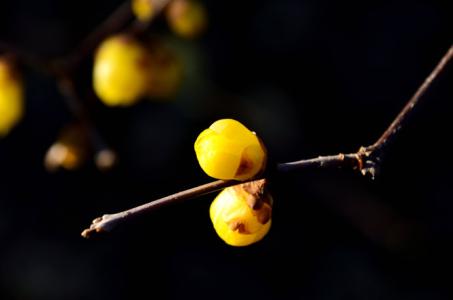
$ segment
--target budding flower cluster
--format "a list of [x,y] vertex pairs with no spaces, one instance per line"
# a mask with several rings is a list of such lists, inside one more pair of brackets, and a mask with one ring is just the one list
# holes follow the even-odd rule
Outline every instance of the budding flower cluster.
[[[231,119],[222,119],[215,122],[198,136],[194,146],[198,161],[202,169],[210,176],[218,179],[231,180],[249,180],[254,178],[264,171],[267,159],[266,149],[255,133],[248,129],[238,121]],[[257,180],[224,189],[213,202],[210,209],[210,215],[214,228],[219,236],[228,244],[234,246],[246,246],[261,240],[269,231],[271,224],[272,201],[271,196],[267,190],[265,180]]]

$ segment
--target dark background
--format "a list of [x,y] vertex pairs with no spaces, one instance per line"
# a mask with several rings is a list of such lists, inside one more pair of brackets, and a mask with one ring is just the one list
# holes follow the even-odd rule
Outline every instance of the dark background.
[[[357,150],[359,146],[371,143],[378,137],[429,73],[452,42],[453,15],[447,1],[291,1],[206,1],[210,19],[209,29],[200,40],[192,42],[177,38],[168,30],[163,19],[156,21],[154,32],[164,36],[183,58],[187,68],[183,87],[175,100],[168,103],[145,101],[131,108],[112,109],[96,103],[90,106],[93,119],[108,143],[119,152],[120,161],[116,168],[108,173],[98,171],[91,161],[78,171],[49,173],[42,167],[43,156],[63,126],[74,119],[56,89],[54,80],[28,68],[23,69],[27,87],[27,106],[25,119],[0,143],[0,299],[180,299],[184,298],[247,299],[451,299],[453,290],[453,216],[451,139],[452,93],[452,70],[448,70],[429,90],[410,122],[390,149],[378,178],[373,181],[349,170],[307,170],[280,176],[271,183],[275,204],[272,230],[262,242],[246,248],[229,248],[214,234],[207,211],[214,194],[166,208],[95,240],[82,239],[79,234],[96,216],[125,209],[210,180],[197,165],[192,144],[200,131],[219,118],[230,117],[240,120],[263,138],[273,159],[280,162]],[[45,58],[65,55],[114,9],[121,1],[35,1],[0,1],[0,39]],[[89,59],[79,73],[82,82],[90,83]]]

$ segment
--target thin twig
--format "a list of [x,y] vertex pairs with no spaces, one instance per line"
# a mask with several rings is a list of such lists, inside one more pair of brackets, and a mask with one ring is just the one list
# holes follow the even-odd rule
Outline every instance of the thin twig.
[[425,93],[434,81],[445,68],[448,63],[453,57],[453,47],[452,45],[430,74],[421,85],[407,103],[394,120],[381,136],[372,146],[368,147],[368,150],[374,150],[372,151],[380,150],[388,145],[397,135],[397,134],[407,121],[410,114]]
[[166,205],[183,201],[192,198],[196,195],[199,196],[213,192],[231,186],[238,184],[238,182],[233,180],[230,181],[219,180],[212,182],[189,189],[173,194],[128,210],[113,214],[108,214],[95,219],[89,229],[85,229],[82,233],[82,237],[89,238],[95,233],[111,231],[116,225],[132,218],[134,218],[153,211]]
[[342,154],[341,153],[337,155],[321,156],[316,158],[308,159],[297,161],[277,164],[277,172],[287,172],[300,169],[316,168],[320,168],[343,167],[349,165],[355,169],[361,169],[362,167],[361,157],[358,153]]
[[71,53],[64,57],[51,59],[53,60],[46,61],[41,58],[31,54],[15,46],[2,41],[0,41],[0,50],[7,52],[14,53],[22,62],[38,71],[57,77],[61,75],[67,75],[73,72],[75,68],[79,65],[81,61],[89,55],[106,36],[121,29],[132,17],[130,6],[130,1],[125,1],[98,26],[89,34],[80,43]]
[[59,62],[66,71],[70,71],[76,68],[87,56],[91,54],[101,41],[109,35],[120,30],[123,27],[131,20],[132,16],[130,5],[130,1],[125,1],[97,27],[66,57],[59,60]]
[[57,80],[59,90],[65,100],[68,107],[79,121],[90,140],[93,148],[95,161],[98,167],[102,169],[108,169],[116,162],[116,154],[107,144],[104,140],[94,124],[92,122],[89,114],[79,97],[72,78],[68,77],[62,77]]
[[[453,57],[453,45],[442,58],[438,64],[397,116],[379,139],[373,145],[366,147],[362,147],[355,153],[324,156],[292,162],[278,164],[276,167],[276,172],[283,172],[316,167],[320,168],[343,167],[348,166],[358,170],[365,175],[369,173],[374,177],[376,168],[380,162],[379,157],[376,153],[381,152],[388,143],[390,139],[394,139],[417,103],[435,79],[446,67],[448,63]],[[92,223],[90,227],[82,232],[83,237],[88,238],[99,232],[106,232],[110,231],[119,224],[134,218],[151,212],[168,204],[175,203],[185,200],[190,199],[244,182],[219,180],[176,193],[157,200],[152,201],[137,207],[114,214],[107,214],[95,219]]]
[[132,17],[130,1],[125,1],[116,9],[99,25],[90,33],[67,55],[63,57],[45,60],[13,45],[0,40],[0,51],[14,54],[18,57],[20,61],[38,71],[55,77],[66,76],[74,72],[74,71],[87,56],[90,55],[102,40],[109,35],[120,30],[122,28],[130,21]]
[[[96,47],[109,35],[119,31],[124,28],[126,24],[132,20],[133,15],[131,9],[131,1],[126,1],[121,5],[102,23],[83,40],[74,50],[71,54],[59,61],[67,71],[75,69],[88,55],[92,54]],[[146,22],[141,22],[136,20],[126,28],[124,29],[126,33],[138,35],[144,32],[157,15],[159,15],[171,0],[151,0],[154,11],[153,17]]]

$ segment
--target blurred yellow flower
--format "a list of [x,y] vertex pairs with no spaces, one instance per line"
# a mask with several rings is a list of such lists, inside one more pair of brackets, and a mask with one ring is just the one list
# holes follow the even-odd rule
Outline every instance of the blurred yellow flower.
[[93,81],[94,89],[99,98],[107,105],[112,106],[127,106],[135,103],[146,94],[148,85],[150,69],[150,58],[146,48],[133,38],[126,35],[116,35],[105,40],[99,47],[95,56],[93,74]]
[[14,67],[9,59],[5,57],[0,57],[0,137],[7,135],[10,131],[21,119],[24,113],[24,89],[22,81],[19,75],[14,68]]
[[184,38],[195,38],[204,32],[207,26],[207,15],[205,7],[197,0],[174,0],[169,3],[167,9],[166,14],[168,22],[172,30],[177,34]]

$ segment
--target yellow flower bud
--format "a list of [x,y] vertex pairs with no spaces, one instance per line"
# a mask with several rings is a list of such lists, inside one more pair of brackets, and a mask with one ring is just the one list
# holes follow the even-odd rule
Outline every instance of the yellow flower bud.
[[116,35],[105,40],[99,47],[95,56],[93,72],[93,81],[94,89],[99,98],[107,105],[112,106],[125,106],[133,104],[146,94],[149,77],[150,59],[146,48],[141,45],[138,41],[127,35]]
[[0,137],[7,135],[14,126],[19,122],[23,115],[24,111],[24,90],[22,81],[20,77],[16,72],[12,63],[8,57],[0,57]]
[[252,132],[239,122],[232,119],[223,119],[215,122],[207,129],[202,132],[198,137],[195,143],[195,150],[198,161],[202,169],[210,176],[219,179],[230,180],[228,179],[245,180],[255,177],[260,171],[264,170],[267,157],[266,152],[264,147],[254,132]]
[[155,10],[153,6],[152,0],[132,0],[132,10],[134,14],[138,20],[143,22],[147,22],[151,20],[154,14],[154,10]]
[[271,226],[272,202],[271,196],[264,187],[266,181],[262,180],[258,180],[224,189],[216,198],[211,205],[210,210],[210,217],[215,230],[221,239],[231,246],[246,246],[259,241],[267,234]]
[[195,0],[174,0],[169,3],[166,13],[167,19],[171,28],[174,32],[182,37],[187,38],[195,38],[199,36],[205,29],[207,25],[207,14],[205,8],[199,1]]

